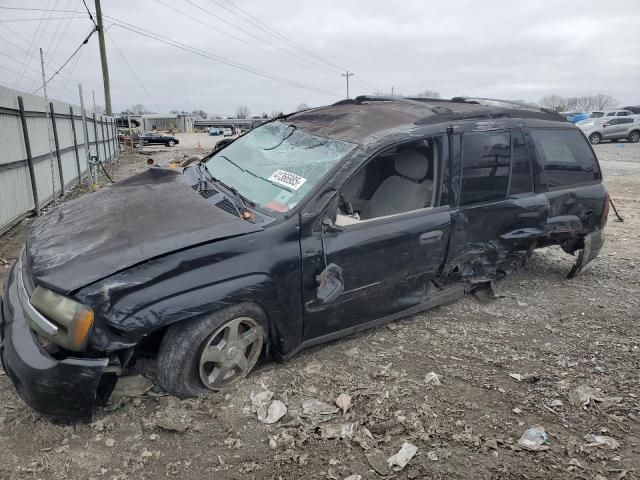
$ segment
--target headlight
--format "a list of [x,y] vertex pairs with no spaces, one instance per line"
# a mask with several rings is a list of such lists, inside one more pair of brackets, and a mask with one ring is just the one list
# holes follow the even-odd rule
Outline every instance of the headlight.
[[94,318],[93,310],[71,299],[38,285],[33,292],[30,298],[31,305],[40,313],[60,327],[58,332],[54,335],[47,335],[48,339],[66,349],[76,351],[81,351],[85,349]]

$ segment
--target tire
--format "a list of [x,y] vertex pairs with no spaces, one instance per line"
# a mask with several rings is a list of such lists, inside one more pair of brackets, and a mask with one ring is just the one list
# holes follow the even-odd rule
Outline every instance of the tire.
[[[243,303],[196,319],[184,321],[171,326],[167,331],[161,343],[157,357],[157,384],[167,392],[179,398],[190,398],[229,388],[243,378],[253,369],[259,358],[267,335],[267,319],[262,309],[255,304]],[[223,371],[222,365],[227,363],[240,364],[239,360],[244,354],[246,362],[246,368],[235,367],[222,375],[232,375],[227,377],[222,377],[216,385],[206,385],[203,379],[208,375],[214,376]],[[253,343],[245,347],[242,339],[251,329],[247,328],[244,332],[240,333],[235,343],[225,335],[232,330],[238,331],[250,325],[255,329]],[[225,359],[222,363],[205,361],[205,352],[214,351]],[[226,348],[217,348],[222,344]]]
[[175,145],[175,141],[171,140],[166,144],[169,147],[174,147]]
[[589,140],[592,145],[596,145],[600,143],[602,139],[601,135],[598,133],[593,133],[593,134],[589,136]]
[[635,130],[631,132],[630,133],[627,138],[629,142],[633,143],[637,143],[640,142],[640,131],[636,130]]

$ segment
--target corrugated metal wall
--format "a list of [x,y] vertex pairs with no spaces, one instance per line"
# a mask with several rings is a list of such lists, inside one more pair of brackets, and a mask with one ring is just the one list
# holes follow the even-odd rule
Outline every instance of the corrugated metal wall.
[[[85,136],[80,107],[52,100],[59,146],[60,162],[58,160],[54,141],[53,124],[51,118],[47,118],[47,112],[50,108],[41,97],[0,86],[0,234],[35,209],[35,205],[24,134],[22,126],[18,97],[22,97],[31,153],[39,206],[44,206],[56,196],[61,194],[60,163],[65,187],[73,186],[88,174],[88,156],[97,155],[105,163],[113,162],[118,153],[117,131],[114,118],[87,112],[87,125],[89,145],[89,155],[85,149]],[[75,148],[72,121],[75,126],[77,148]],[[71,116],[70,106],[74,112]]]

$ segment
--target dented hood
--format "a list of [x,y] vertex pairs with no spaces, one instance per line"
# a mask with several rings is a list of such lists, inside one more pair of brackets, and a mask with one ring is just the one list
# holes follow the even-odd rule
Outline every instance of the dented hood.
[[145,172],[96,192],[68,202],[33,223],[27,243],[27,260],[34,283],[67,293],[144,261],[195,245],[258,231],[262,228],[221,210],[200,196],[184,181],[181,172],[151,167]]

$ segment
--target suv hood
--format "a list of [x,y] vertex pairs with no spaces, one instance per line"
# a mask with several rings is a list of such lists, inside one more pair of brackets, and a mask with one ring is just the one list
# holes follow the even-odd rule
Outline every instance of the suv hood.
[[27,261],[34,284],[40,284],[63,293],[67,293],[144,261],[195,245],[258,231],[263,228],[217,208],[199,195],[185,182],[181,173],[174,170],[151,168],[145,172],[81,198],[66,203],[33,223],[27,242]]

